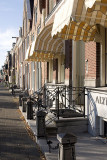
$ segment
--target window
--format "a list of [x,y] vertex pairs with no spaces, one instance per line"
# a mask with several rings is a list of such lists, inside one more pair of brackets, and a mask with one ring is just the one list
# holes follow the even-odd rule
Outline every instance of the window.
[[32,80],[31,78],[32,82],[32,89],[34,93],[35,89],[35,62],[32,62],[31,64],[32,70],[31,68],[32,72]]
[[47,82],[49,82],[49,62],[47,62]]
[[35,26],[37,22],[37,6],[35,9]]
[[22,49],[23,51],[22,50],[23,54],[22,62],[24,59],[25,47],[25,40],[22,45]]
[[37,35],[40,33],[41,25],[39,24],[37,28]]
[[24,19],[23,21],[23,37],[24,35]]
[[27,26],[28,19],[26,15],[26,23],[25,21],[26,25],[26,34],[28,32],[27,29],[28,29]]
[[[26,46],[26,40],[25,38],[24,49],[25,49],[24,54],[25,54],[27,49]],[[25,55],[24,56],[25,58]]]
[[62,0],[57,0],[56,3],[60,2]]
[[27,49],[29,46],[29,36],[27,36]]
[[24,20],[24,37],[26,34],[26,20]]
[[53,0],[49,0],[48,13],[49,13],[49,15],[52,10],[54,6],[54,4]]
[[34,32],[31,37],[31,40],[33,43],[34,39]]

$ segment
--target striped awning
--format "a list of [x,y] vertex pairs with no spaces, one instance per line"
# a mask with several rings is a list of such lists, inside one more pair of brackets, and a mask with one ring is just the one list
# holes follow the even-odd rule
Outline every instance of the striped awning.
[[92,7],[94,4],[96,0],[85,0],[85,5],[87,10],[87,8],[92,8]]
[[37,38],[34,45],[34,50],[35,51],[31,52],[30,53],[29,59],[33,61],[33,60],[36,61],[49,61],[49,60],[54,58],[60,54],[63,54],[63,46],[64,48],[63,40],[59,38],[55,39],[51,37],[51,33],[53,24],[49,24],[51,25],[46,26],[40,33]]
[[[83,4],[83,8],[80,9],[82,10],[78,13],[76,10],[75,16],[75,20],[78,21],[84,21],[90,25],[94,25],[99,24],[105,27],[107,27],[107,0],[85,0],[85,1],[85,3]],[[79,8],[77,5],[77,10],[79,10]],[[78,0],[78,2],[79,4],[79,1],[82,1],[80,0]],[[84,0],[82,0],[83,1],[84,1]]]
[[60,37],[64,39],[82,40],[85,41],[93,41],[97,32],[97,29],[96,24],[99,24],[105,27],[107,27],[107,16],[106,18],[107,12],[107,0],[70,0],[66,0],[62,7],[59,10],[56,14],[55,17],[52,32],[52,37]]
[[30,52],[31,48],[31,46],[29,46],[26,52],[25,57],[25,61],[29,61]]
[[29,61],[33,61],[42,62],[49,61],[54,58],[57,57],[52,53],[41,53],[35,52],[34,51],[33,56],[29,57]]
[[95,25],[91,26],[84,22],[80,22],[70,21],[68,26],[65,26],[59,34],[59,31],[55,37],[54,35],[54,38],[58,37],[62,38],[66,40],[68,39],[72,39],[76,41],[80,40],[87,41],[93,41],[95,37],[96,31],[96,27]]

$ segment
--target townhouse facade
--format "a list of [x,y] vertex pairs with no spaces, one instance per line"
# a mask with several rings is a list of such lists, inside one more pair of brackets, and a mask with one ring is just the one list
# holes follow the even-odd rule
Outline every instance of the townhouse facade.
[[23,23],[22,30],[20,30],[21,34],[16,43],[12,52],[15,53],[15,74],[16,78],[14,83],[18,85],[22,88],[26,90],[31,94],[33,93],[45,85],[48,86],[71,86],[72,88],[85,87],[85,114],[88,118],[88,131],[93,135],[107,136],[107,96],[106,92],[107,78],[107,60],[106,55],[107,46],[106,48],[107,38],[107,21],[106,17],[107,9],[107,2],[102,0],[98,1],[98,0],[48,0],[24,0]]

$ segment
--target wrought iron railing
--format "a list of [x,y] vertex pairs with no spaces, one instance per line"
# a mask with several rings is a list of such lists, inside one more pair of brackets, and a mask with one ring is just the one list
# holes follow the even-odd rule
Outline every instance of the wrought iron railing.
[[63,85],[43,85],[45,86],[39,89],[39,90],[35,92],[31,95],[31,99],[34,103],[34,104],[38,111],[39,110],[43,110],[48,113],[51,112],[59,119],[59,117],[67,118],[74,117],[80,117],[85,116],[85,88],[83,87],[75,87]]
[[65,117],[80,116],[84,116],[85,114],[85,91],[84,87],[76,87],[61,85],[46,85],[45,88],[45,93],[46,97],[45,99],[45,103],[47,107],[47,109],[53,112],[57,115],[58,119],[61,115],[61,117]]

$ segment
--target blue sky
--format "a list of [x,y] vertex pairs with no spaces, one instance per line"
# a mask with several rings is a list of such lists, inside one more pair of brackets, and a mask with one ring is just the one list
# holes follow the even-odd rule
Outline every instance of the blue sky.
[[0,0],[0,69],[1,67],[4,63],[5,59],[6,59],[7,51],[11,50],[12,46],[12,43],[15,42],[15,39],[12,39],[12,35],[14,38],[14,36],[18,36],[19,32],[19,27],[23,26],[22,25],[23,13],[23,1],[25,0]]

